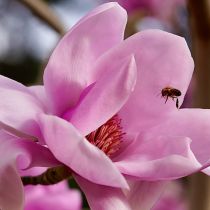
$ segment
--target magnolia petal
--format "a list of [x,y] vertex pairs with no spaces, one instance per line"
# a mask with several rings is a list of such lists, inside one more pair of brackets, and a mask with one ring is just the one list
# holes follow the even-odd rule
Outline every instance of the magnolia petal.
[[[50,166],[54,165],[59,163],[54,159],[51,163],[51,160],[54,158],[49,156],[47,152],[43,154],[43,151],[39,150],[40,146],[35,143],[27,141],[23,141],[19,139],[16,139],[5,133],[1,132],[0,135],[0,152],[1,156],[0,163],[0,208],[7,210],[23,210],[23,188],[19,173],[18,174],[18,169],[22,168],[24,169],[33,165]],[[46,147],[44,150],[47,150]],[[32,153],[35,152],[35,154]]]
[[[178,36],[158,30],[145,30],[130,37],[116,47],[111,50],[101,58],[100,65],[108,66],[107,61],[108,60],[116,61],[131,54],[134,54],[137,67],[137,82],[135,88],[128,101],[119,113],[122,119],[123,127],[131,132],[138,132],[143,129],[150,127],[157,124],[157,119],[165,119],[166,116],[170,115],[171,111],[178,111],[176,107],[176,102],[169,98],[166,104],[165,102],[166,98],[161,97],[161,90],[168,86],[180,90],[182,95],[179,98],[179,106],[181,105],[192,75],[194,64],[188,47],[184,39]],[[102,72],[98,71],[93,73],[99,76]]]
[[[24,169],[28,169],[28,168],[37,166],[42,167],[53,167],[57,166],[61,164],[53,155],[46,146],[42,146],[33,142],[30,142],[26,140],[24,141],[20,140],[15,143],[12,144],[17,144],[18,147],[22,148],[23,152],[25,152],[27,155],[24,159],[20,157],[18,162],[19,164],[19,168]],[[28,162],[26,162],[26,157],[28,158]]]
[[83,177],[95,183],[100,184],[116,187],[128,188],[127,184],[124,178],[112,162],[103,152],[93,145],[88,142],[70,123],[60,118],[42,114],[44,115],[40,115],[40,126],[44,137],[47,144],[49,148],[58,160],[64,164],[68,166],[74,171]]
[[192,141],[191,145],[191,149],[197,160],[199,161],[203,168],[204,168],[210,165],[210,155],[209,151],[210,143],[210,110],[206,109],[181,109],[177,112],[174,112],[168,120],[164,121],[159,125],[147,131],[156,135],[157,133],[160,135],[182,136],[186,136],[190,138]]
[[103,124],[119,111],[120,109],[126,102],[134,88],[136,81],[136,69],[135,60],[133,56],[129,57],[115,63],[115,65],[109,67],[110,71],[105,73],[101,75],[101,77],[87,94],[84,98],[72,113],[72,115],[69,120],[84,136],[95,130]]
[[75,174],[74,177],[80,186],[86,197],[91,210],[114,210],[118,209],[123,210],[132,210],[129,205],[126,198],[121,189],[117,188],[114,188],[106,186],[96,184],[88,181],[83,178],[82,177]]
[[24,140],[18,139],[7,134],[1,131],[0,136],[1,145],[2,151],[5,147],[9,147],[4,152],[4,156],[2,156],[6,159],[2,159],[2,163],[4,163],[8,156],[8,159],[15,159],[17,164],[18,164],[18,168],[23,170],[28,168],[37,166],[44,167],[52,167],[57,166],[61,164],[53,155],[49,150],[49,149],[36,143],[26,140]]
[[[28,89],[28,88],[17,82],[2,76],[0,76],[0,99],[1,97],[0,104],[0,121],[4,124],[26,133],[31,134],[29,135],[39,137],[40,132],[39,131],[36,121],[36,114],[44,112],[43,108],[41,104]],[[3,128],[1,125],[0,127]]]
[[17,170],[16,162],[16,158],[21,154],[21,150],[16,146],[8,135],[1,132],[0,135],[0,151],[1,155],[0,164],[0,207],[1,209],[12,210],[22,210],[23,208],[23,188],[21,180]]
[[0,121],[0,129],[9,134],[14,136],[18,138],[25,139],[36,142],[40,141],[38,139],[38,138],[31,135],[23,132],[12,127]]
[[22,84],[16,81],[1,75],[0,76],[0,87],[3,88],[8,89],[12,89],[20,91],[20,92],[29,93],[28,89]]
[[13,162],[12,162],[9,164],[4,166],[0,165],[0,207],[1,209],[10,210],[22,210],[23,208],[23,188],[22,183],[17,171],[16,167],[15,167]]
[[121,173],[136,177],[141,180],[161,180],[174,179],[186,176],[201,169],[201,164],[198,162],[193,153],[190,146],[191,140],[187,137],[177,136],[159,136],[149,132],[148,134],[140,135],[115,159],[115,163]]
[[165,104],[166,99],[161,94],[162,89],[169,87],[180,90],[182,95],[178,97],[179,102],[179,106],[181,106],[192,76],[194,65],[189,49],[184,39],[178,36],[161,31],[155,30],[148,30],[135,35],[129,39],[125,41],[123,50],[129,52],[130,51],[134,52],[138,71],[137,83],[134,91],[129,100],[120,112],[120,116],[124,119],[122,122],[123,126],[131,131],[140,131],[140,129],[149,127],[158,123],[156,119],[160,119],[164,120],[166,116],[170,115],[172,111],[179,111],[176,107],[176,100],[169,99]]
[[74,106],[77,102],[83,89],[93,82],[91,72],[94,64],[98,57],[99,57],[110,48],[121,42],[123,39],[124,30],[126,23],[127,15],[125,10],[116,3],[112,2],[112,3],[103,4],[91,12],[85,17],[67,33],[59,43],[51,56],[44,75],[44,83],[48,95],[52,101],[52,105],[56,113],[60,114],[67,110],[66,109]]
[[137,181],[131,180],[129,181],[128,182],[130,187],[130,191],[127,191],[127,195],[128,201],[130,205],[132,210],[150,210],[158,199],[163,191],[165,186],[167,183],[168,182],[159,181],[153,182],[141,181]]
[[28,87],[29,91],[37,98],[42,105],[45,111],[45,113],[49,113],[50,111],[49,103],[51,103],[48,100],[45,90],[44,86],[42,85],[36,85]]
[[166,182],[161,182],[159,181],[155,182],[151,182],[135,181],[131,180],[128,182],[131,190],[125,190],[124,193],[121,189],[113,188],[101,185],[98,185],[90,182],[77,175],[73,175],[78,183],[85,194],[88,202],[92,210],[113,210],[117,209],[124,210],[150,210],[159,197],[162,192]]

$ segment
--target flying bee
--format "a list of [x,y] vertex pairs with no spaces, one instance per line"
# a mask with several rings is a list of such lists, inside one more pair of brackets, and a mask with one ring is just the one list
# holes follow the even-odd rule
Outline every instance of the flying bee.
[[179,106],[179,102],[178,97],[181,96],[181,91],[177,89],[170,87],[167,87],[163,88],[161,92],[163,98],[164,97],[166,99],[165,102],[166,103],[168,99],[168,98],[172,98],[172,100],[176,99],[176,107],[178,110]]

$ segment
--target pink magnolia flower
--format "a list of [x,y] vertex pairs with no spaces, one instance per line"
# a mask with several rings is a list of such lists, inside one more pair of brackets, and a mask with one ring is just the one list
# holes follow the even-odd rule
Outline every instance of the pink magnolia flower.
[[[80,194],[78,191],[74,190],[70,190],[67,185],[67,182],[62,182],[60,183],[55,185],[47,186],[26,186],[25,189],[25,203],[24,210],[77,210],[81,210],[81,203],[82,203]],[[43,172],[43,168],[33,168],[31,172],[31,170],[23,173],[25,174],[23,175],[38,175],[42,173]]]
[[131,209],[148,210],[157,198],[163,185],[162,181],[182,177],[205,168],[204,172],[209,174],[209,156],[208,146],[210,142],[210,110],[196,109],[177,109],[175,103],[170,96],[165,104],[166,97],[161,97],[162,90],[166,88],[177,89],[182,94],[178,97],[179,107],[182,103],[193,72],[193,61],[189,50],[183,38],[158,30],[150,30],[141,32],[125,40],[123,38],[127,15],[125,11],[116,3],[109,3],[100,6],[88,14],[75,25],[61,40],[51,56],[45,70],[44,77],[44,86],[25,87],[13,81],[0,76],[1,98],[5,98],[0,103],[0,119],[3,123],[1,128],[20,138],[27,135],[29,139],[37,139],[44,149],[48,148],[59,161],[69,167],[73,171],[73,175],[85,193],[92,210]]
[[25,190],[25,206],[24,210],[59,210],[57,209],[64,210],[80,210],[81,208],[81,201],[79,193],[75,191],[68,189],[67,184],[62,182],[62,183],[57,184],[52,186],[34,186],[36,187],[27,186]]

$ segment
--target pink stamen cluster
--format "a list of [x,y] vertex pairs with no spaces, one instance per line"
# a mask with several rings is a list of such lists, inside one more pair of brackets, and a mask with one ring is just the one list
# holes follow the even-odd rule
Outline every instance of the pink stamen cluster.
[[120,126],[121,120],[121,118],[120,120],[116,114],[115,116],[114,116],[104,124],[97,129],[86,136],[87,140],[92,144],[96,146],[101,150],[108,156],[110,157],[112,155],[117,151],[120,149],[120,143],[122,142],[122,138],[125,133],[122,132],[122,127]]

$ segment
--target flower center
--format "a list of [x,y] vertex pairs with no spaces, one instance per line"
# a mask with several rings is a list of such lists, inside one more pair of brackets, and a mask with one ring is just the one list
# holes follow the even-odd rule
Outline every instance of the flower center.
[[120,149],[120,143],[122,142],[122,138],[125,133],[122,132],[122,127],[120,126],[121,120],[121,118],[120,120],[116,114],[115,116],[114,116],[104,124],[97,129],[86,136],[87,140],[92,144],[96,146],[101,150],[108,156],[110,157],[112,155],[117,151]]

